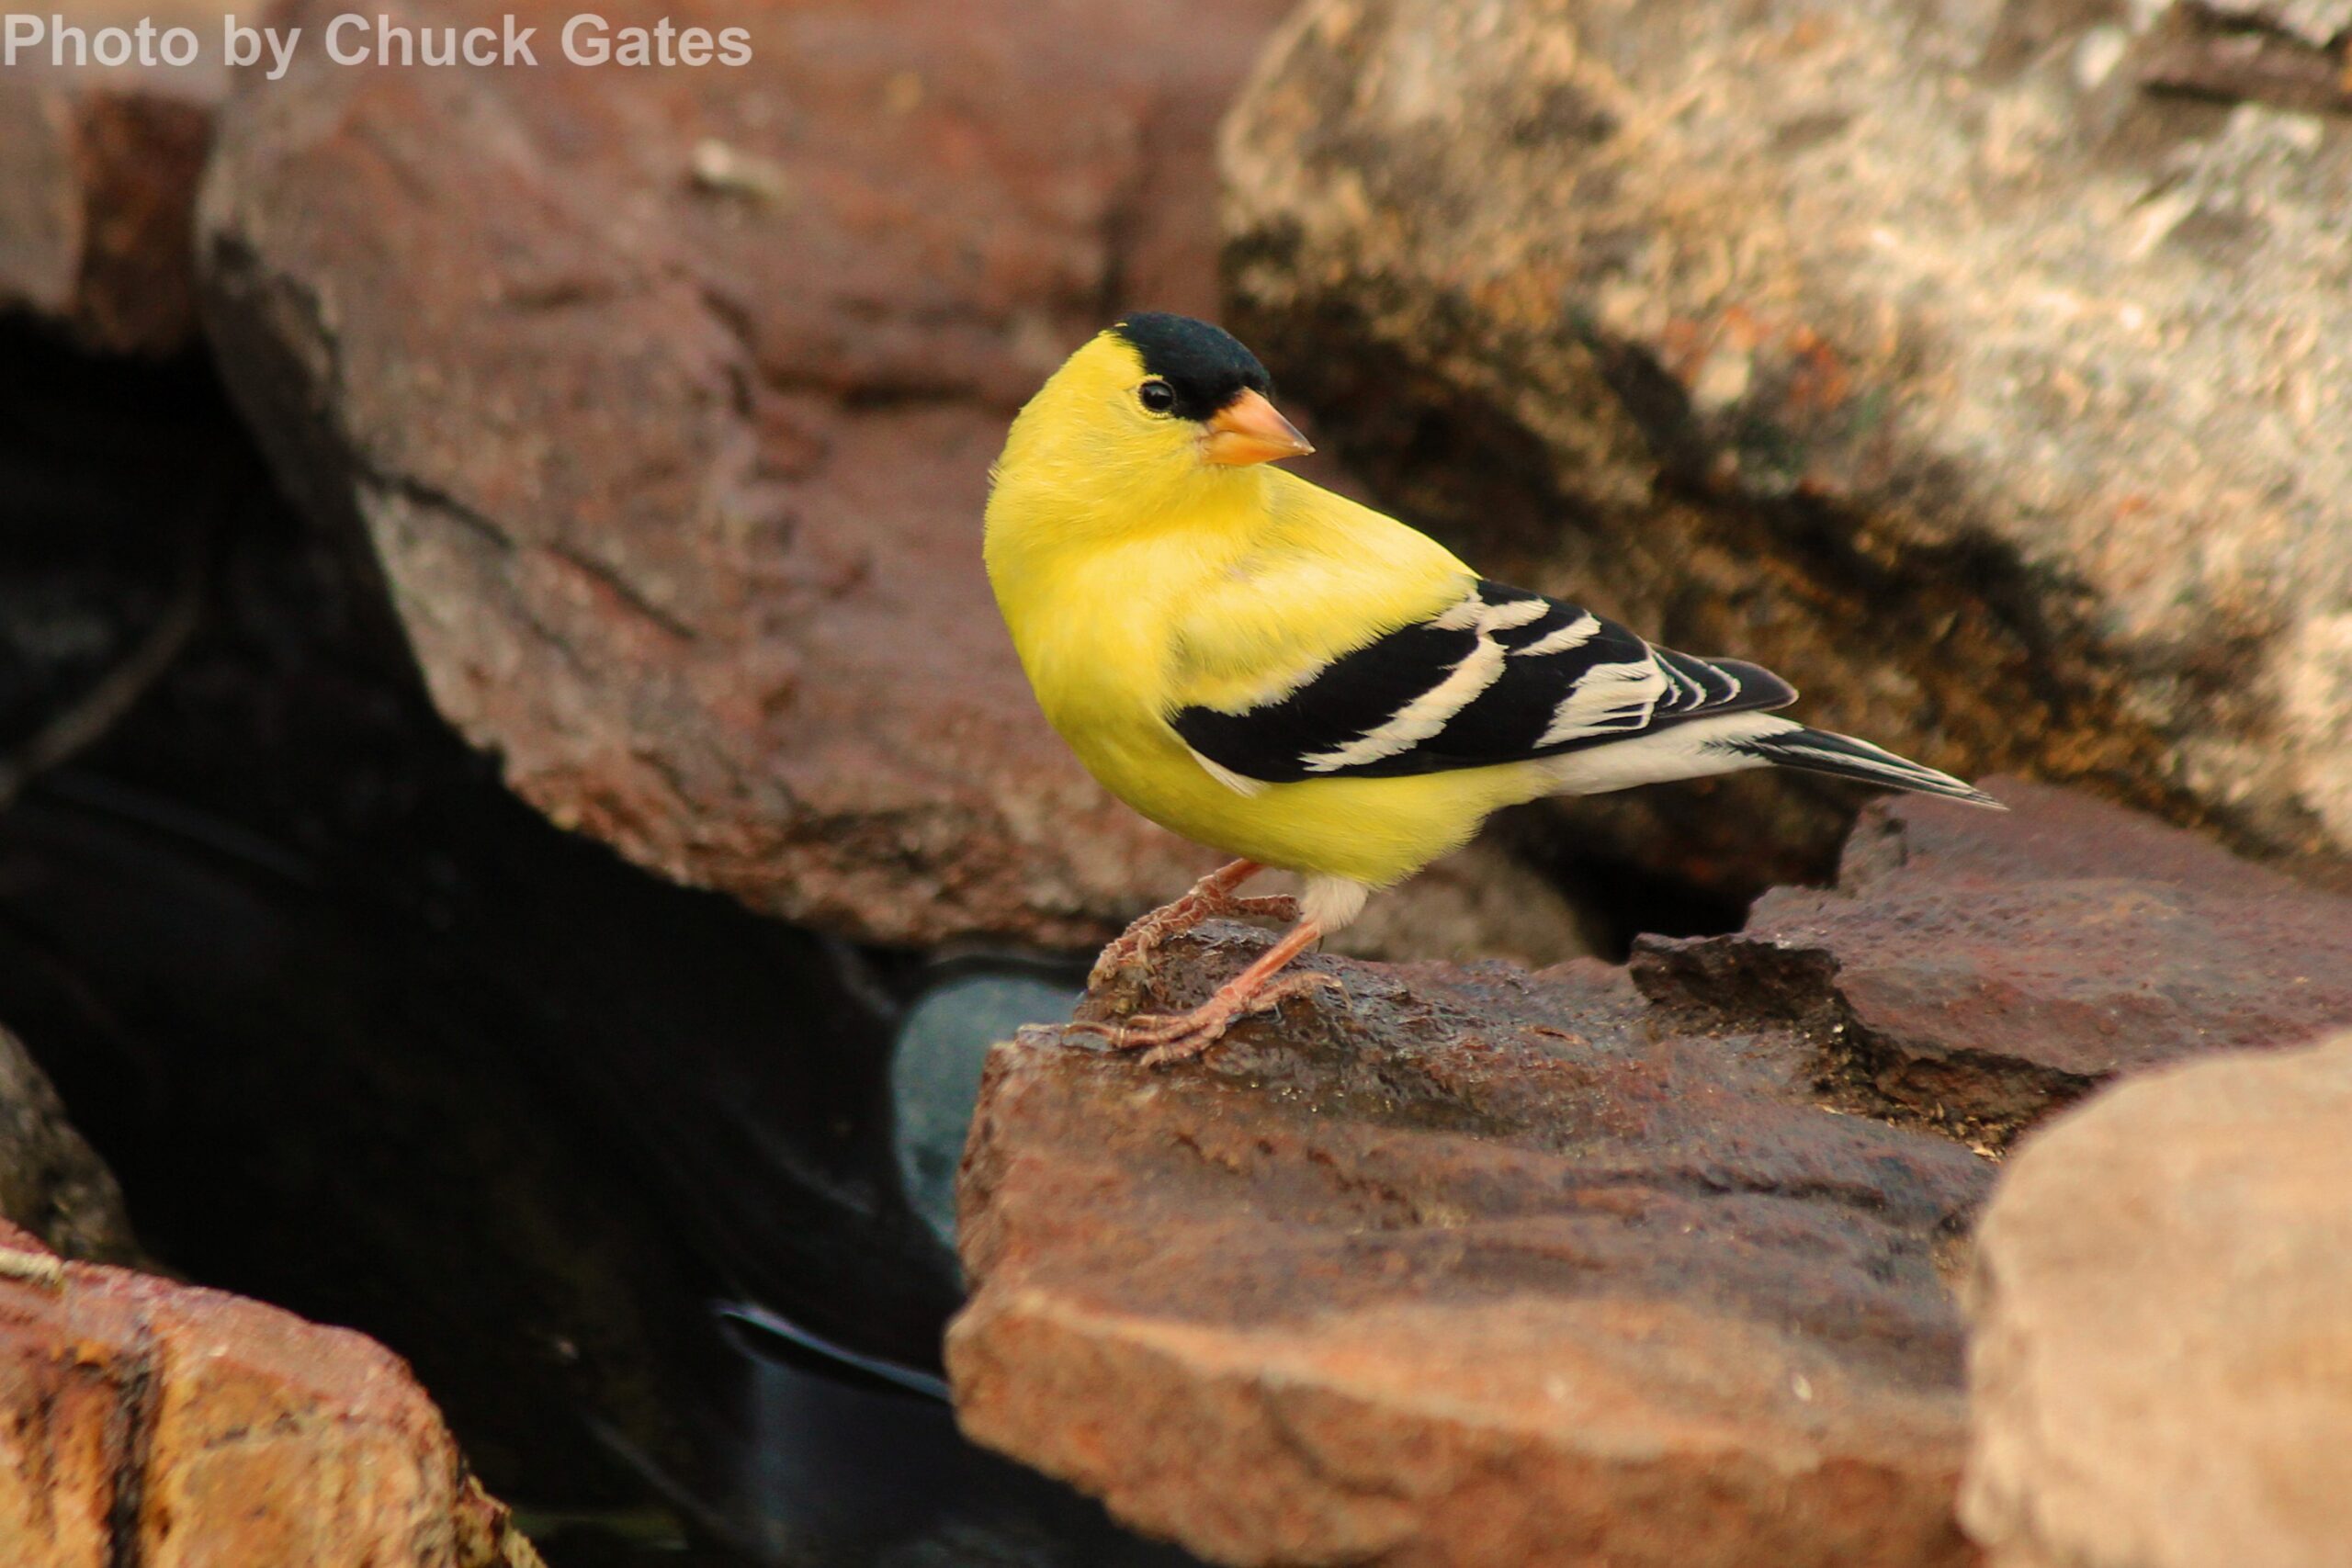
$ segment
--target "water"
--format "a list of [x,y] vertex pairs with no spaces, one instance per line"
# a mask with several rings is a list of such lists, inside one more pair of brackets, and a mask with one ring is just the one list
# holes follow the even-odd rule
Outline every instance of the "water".
[[974,1447],[960,1437],[938,1380],[824,1347],[767,1314],[729,1312],[750,1379],[750,1420],[737,1513],[756,1521],[761,1550],[778,1562],[844,1568],[1173,1568],[1195,1561],[1173,1547],[1147,1542],[1113,1526],[1097,1505],[1053,1483]]
[[954,1246],[955,1179],[989,1047],[1027,1023],[1066,1021],[1083,991],[1073,965],[1057,967],[1000,959],[968,961],[943,967],[908,1010],[899,1028],[892,1056],[891,1079],[899,1170],[909,1202],[946,1245]]

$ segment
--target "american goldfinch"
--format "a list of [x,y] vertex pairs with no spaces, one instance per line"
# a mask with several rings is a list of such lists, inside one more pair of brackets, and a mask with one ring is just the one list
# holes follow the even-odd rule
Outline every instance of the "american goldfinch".
[[[1771,714],[1796,699],[1794,688],[1758,665],[1665,650],[1573,604],[1487,581],[1437,543],[1408,526],[1271,465],[1312,448],[1270,400],[1271,378],[1250,351],[1217,327],[1171,314],[1132,313],[1073,354],[1018,414],[992,475],[984,536],[987,570],[1022,663],[1047,718],[1101,784],[1153,821],[1239,858],[1135,925],[1104,953],[1098,980],[1205,917],[1239,910],[1296,919],[1287,935],[1194,1012],[1096,1028],[1156,1064],[1197,1055],[1242,1017],[1327,979],[1278,975],[1291,958],[1355,919],[1368,897],[1464,844],[1492,811],[1544,795],[1589,794],[1778,764],[1995,807],[1998,804],[1956,779],[1861,741]],[[1269,866],[1301,874],[1301,899],[1239,899],[1241,884]]]

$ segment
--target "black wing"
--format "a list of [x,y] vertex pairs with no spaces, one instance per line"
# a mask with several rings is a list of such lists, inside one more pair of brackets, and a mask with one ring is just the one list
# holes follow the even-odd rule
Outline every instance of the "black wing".
[[1391,777],[1476,767],[1550,756],[1663,729],[1698,717],[1779,708],[1795,700],[1795,689],[1766,670],[1736,660],[1701,659],[1654,647],[1623,627],[1566,602],[1481,581],[1465,598],[1438,616],[1395,631],[1327,663],[1281,696],[1238,712],[1189,706],[1171,716],[1171,725],[1198,756],[1229,773],[1263,783],[1290,783],[1316,777]]

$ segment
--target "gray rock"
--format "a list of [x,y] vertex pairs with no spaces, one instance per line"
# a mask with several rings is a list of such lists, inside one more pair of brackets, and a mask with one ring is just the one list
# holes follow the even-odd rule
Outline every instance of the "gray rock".
[[[2279,107],[2326,101],[2325,57],[2283,32],[2260,69],[2150,85],[2163,62],[2230,44],[2194,11],[2119,4],[1920,6],[1881,0],[1812,11],[1612,0],[1313,0],[1281,33],[1223,137],[1236,323],[1388,498],[1532,586],[1575,592],[1694,650],[1754,656],[1806,688],[1806,715],[1959,770],[2024,769],[2230,830],[2241,843],[2342,862],[2352,838],[2352,122]],[[1681,807],[1652,857],[1723,829],[1723,812]],[[1783,807],[1760,834],[1828,833],[1830,818]]]

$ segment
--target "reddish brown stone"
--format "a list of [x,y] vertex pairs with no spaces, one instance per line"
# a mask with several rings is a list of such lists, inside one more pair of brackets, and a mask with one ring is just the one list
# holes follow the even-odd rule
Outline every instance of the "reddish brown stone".
[[[552,42],[574,6],[520,6],[543,53],[537,70],[435,72],[335,67],[311,49],[284,82],[244,85],[227,111],[203,219],[208,286],[226,371],[294,486],[320,514],[365,523],[439,705],[549,816],[610,840],[636,861],[794,919],[891,942],[991,932],[1075,945],[1184,885],[1209,859],[1138,819],[1086,777],[1039,718],[989,601],[978,554],[986,472],[1012,411],[1063,354],[1127,302],[1214,309],[1211,126],[1282,0],[988,2],[957,9],[846,0],[779,8],[730,0],[696,13],[699,25],[749,27],[757,57],[749,67],[621,73],[564,65]],[[407,0],[395,21],[472,19],[454,0]],[[315,31],[337,8],[320,0],[279,18]],[[614,28],[654,21],[655,6],[605,9]]]
[[1645,939],[1633,968],[1653,998],[1702,1003],[1733,1017],[1801,1020],[1833,1051],[1844,1077],[1871,1102],[2000,1135],[2111,1077],[2222,1049],[2296,1045],[2352,1023],[2352,899],[2315,890],[2148,818],[2051,787],[2002,780],[1993,789],[2014,808],[2006,818],[1907,796],[1873,807],[1849,844],[1838,890],[1780,889],[1760,899],[1742,933],[1691,941]]
[[[1741,936],[1646,943],[1630,970],[1319,964],[1345,979],[1347,998],[1293,1003],[1196,1065],[1157,1073],[1046,1033],[999,1048],[964,1168],[962,1247],[976,1292],[948,1347],[960,1410],[974,1436],[1102,1495],[1119,1515],[1225,1562],[1747,1564],[1966,1562],[1952,1524],[1961,1330],[1944,1284],[1994,1167],[1943,1134],[2000,1135],[2091,1083],[2199,1054],[2294,1042],[2352,1015],[2352,921],[2345,905],[2147,818],[2046,788],[1999,781],[2009,816],[1905,798],[1876,809],[1849,844],[1841,889],[1773,894]],[[1220,925],[1160,964],[1150,1007],[1192,1005],[1260,946]]]
[[[52,69],[40,51],[0,73],[0,307],[16,306],[58,321],[92,346],[109,351],[162,354],[186,346],[198,333],[192,215],[222,76],[217,66],[118,71]],[[160,26],[198,25],[207,61],[218,61],[217,7],[193,0],[164,0],[148,13]]]
[[[1962,1439],[1959,1325],[1939,1269],[1992,1168],[1949,1140],[1823,1109],[1810,1044],[1788,1027],[1696,1028],[1645,1003],[1623,974],[1587,963],[1532,975],[1501,965],[1386,968],[1318,959],[1349,993],[1247,1024],[1205,1064],[1158,1073],[1047,1035],[1001,1047],[991,1063],[964,1175],[963,1251],[976,1296],[949,1336],[959,1413],[975,1438],[1102,1495],[1118,1516],[1221,1562],[1670,1565],[1958,1564],[1972,1560],[1950,1517]],[[1258,949],[1237,927],[1216,926],[1164,963],[1175,1004],[1193,1001]]]
[[[321,1327],[253,1302],[111,1268],[67,1264],[54,1279],[0,1277],[0,1540],[25,1568],[100,1568],[132,1562],[156,1568],[220,1568],[297,1563],[321,1568],[537,1568],[538,1555],[470,1476],[438,1414],[398,1358],[356,1333]],[[28,1234],[0,1225],[0,1248],[39,1248]]]

